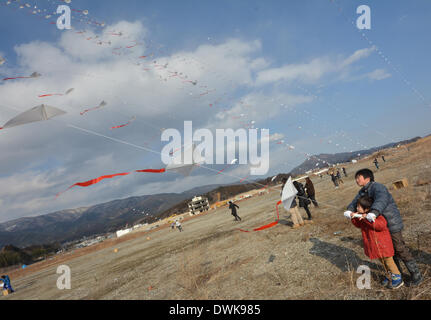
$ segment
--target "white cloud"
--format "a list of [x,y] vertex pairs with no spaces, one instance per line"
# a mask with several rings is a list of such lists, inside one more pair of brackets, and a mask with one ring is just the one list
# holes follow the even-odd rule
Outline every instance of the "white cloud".
[[386,70],[382,69],[377,69],[371,72],[366,74],[367,77],[371,80],[382,80],[388,78],[392,76],[391,74],[386,72]]
[[369,56],[375,49],[375,46],[358,50],[348,57],[344,59],[331,59],[327,57],[321,58],[316,58],[307,63],[295,64],[289,64],[278,68],[274,68],[261,71],[257,74],[256,85],[260,86],[279,81],[289,81],[298,80],[307,83],[313,83],[330,73],[341,72],[354,63]]

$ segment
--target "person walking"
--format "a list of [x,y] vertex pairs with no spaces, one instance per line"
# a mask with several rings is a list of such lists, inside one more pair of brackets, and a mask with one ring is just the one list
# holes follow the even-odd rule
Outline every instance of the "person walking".
[[366,195],[374,200],[369,213],[367,215],[367,220],[372,221],[381,215],[383,215],[387,221],[388,228],[390,232],[395,252],[394,260],[400,272],[402,272],[401,265],[402,260],[411,275],[411,286],[417,286],[423,281],[423,277],[413,257],[405,243],[402,235],[402,231],[404,227],[402,218],[399,210],[392,196],[386,187],[382,184],[375,182],[373,172],[369,169],[362,169],[356,172],[355,177],[356,182],[361,188],[356,196],[348,206],[345,215],[356,211],[359,197]]
[[331,179],[334,184],[336,189],[338,188],[339,184],[338,185],[338,180],[333,172],[330,174],[331,178]]
[[318,204],[315,198],[315,189],[313,184],[310,178],[308,177],[307,176],[305,187],[308,198],[310,199],[315,207],[318,207]]
[[307,196],[303,185],[297,181],[294,181],[293,184],[297,190],[298,192],[296,196],[298,198],[299,206],[300,207],[304,208],[304,210],[306,211],[308,218],[308,220],[311,224],[312,218],[312,216],[308,206],[311,202],[308,198]]
[[177,229],[181,232],[182,232],[182,226],[179,220],[176,220],[175,224]]
[[235,217],[235,221],[241,221],[241,219],[238,215],[236,209],[237,207],[239,210],[239,206],[238,206],[231,201],[229,201],[229,209],[231,209],[231,214]]
[[378,170],[379,168],[379,164],[377,158],[375,158],[373,162],[375,165]]

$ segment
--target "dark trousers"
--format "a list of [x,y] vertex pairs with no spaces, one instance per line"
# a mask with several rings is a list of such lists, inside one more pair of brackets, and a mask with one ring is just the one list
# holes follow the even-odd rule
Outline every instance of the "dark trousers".
[[309,220],[313,219],[312,218],[311,213],[309,209],[307,204],[306,203],[303,207],[305,210],[307,214]]
[[395,253],[395,257],[400,259],[405,263],[414,260],[414,259],[404,241],[401,231],[396,233],[391,233],[392,240]]
[[237,220],[241,221],[241,219],[236,212],[232,212],[232,214],[235,218],[236,221],[239,221]]
[[310,195],[308,196],[310,200],[311,200],[315,207],[318,207],[318,204],[315,198],[315,195]]

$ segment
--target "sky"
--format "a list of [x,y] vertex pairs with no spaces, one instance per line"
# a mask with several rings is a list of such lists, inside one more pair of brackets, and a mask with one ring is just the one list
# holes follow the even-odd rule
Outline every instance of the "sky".
[[[288,172],[312,155],[360,150],[431,133],[429,122],[431,110],[429,71],[431,43],[427,39],[431,29],[431,3],[425,0],[403,1],[382,0],[377,2],[316,0],[268,1],[247,0],[121,1],[80,0],[0,1],[0,78],[26,77],[37,71],[41,77],[0,81],[0,127],[20,113],[43,103],[64,110],[66,114],[52,119],[0,130],[0,222],[72,208],[84,207],[116,199],[166,192],[181,192],[201,185],[220,184],[251,180]],[[269,171],[264,176],[250,176],[250,166],[245,164],[222,165],[208,164],[194,169],[191,175],[184,176],[175,172],[159,173],[137,173],[105,180],[88,187],[75,187],[57,196],[71,185],[105,175],[143,169],[159,169],[165,167],[160,154],[167,142],[161,142],[162,130],[172,128],[183,131],[184,121],[192,121],[194,130],[201,129],[269,129]],[[58,5],[68,5],[71,10],[71,30],[57,29]],[[356,23],[361,14],[356,11],[359,5],[369,5],[372,29],[358,29]],[[239,144],[238,149],[247,148],[247,144]],[[108,104],[98,108],[103,100]],[[58,94],[53,96],[39,97],[46,94]]]

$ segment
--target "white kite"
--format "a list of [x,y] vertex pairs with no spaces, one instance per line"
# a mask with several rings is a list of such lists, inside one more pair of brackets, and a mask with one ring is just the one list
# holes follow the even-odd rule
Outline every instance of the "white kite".
[[2,127],[0,129],[5,129],[34,122],[47,120],[54,117],[65,114],[66,112],[57,108],[43,104],[42,104],[22,113],[10,120]]
[[286,210],[290,210],[291,205],[295,197],[298,192],[292,182],[291,178],[290,176],[288,180],[286,183],[283,188],[281,197],[281,201],[283,205]]

